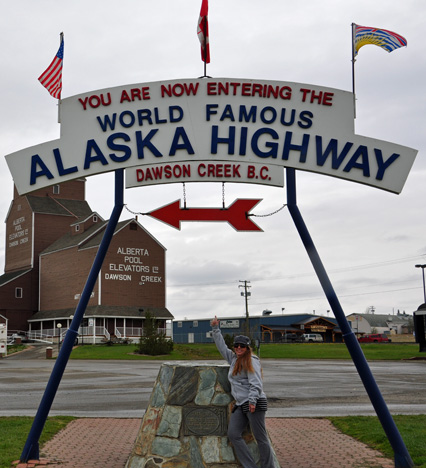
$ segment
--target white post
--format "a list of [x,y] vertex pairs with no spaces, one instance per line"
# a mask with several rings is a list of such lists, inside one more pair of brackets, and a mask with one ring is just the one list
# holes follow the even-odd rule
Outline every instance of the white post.
[[8,356],[7,355],[7,335],[8,323],[8,319],[2,315],[0,315],[3,319],[5,319],[6,324],[0,324],[0,354],[4,354],[4,357]]

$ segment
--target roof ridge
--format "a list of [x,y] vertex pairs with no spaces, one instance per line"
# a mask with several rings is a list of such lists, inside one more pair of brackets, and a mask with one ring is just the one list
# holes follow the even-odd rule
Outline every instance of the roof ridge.
[[79,218],[76,214],[71,211],[61,203],[60,204],[59,200],[54,197],[53,197],[49,194],[47,194],[48,197],[59,205],[69,213],[73,216],[78,219]]

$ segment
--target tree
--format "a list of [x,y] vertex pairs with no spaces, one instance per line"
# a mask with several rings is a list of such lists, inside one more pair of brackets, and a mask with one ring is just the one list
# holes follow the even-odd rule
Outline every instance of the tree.
[[158,320],[148,311],[146,311],[143,333],[140,339],[137,351],[139,354],[156,355],[170,354],[172,352],[174,344],[172,340],[167,339],[164,333],[158,331]]
[[413,333],[414,329],[414,321],[413,316],[409,316],[407,320],[407,326],[406,324],[407,333]]
[[224,340],[229,349],[233,350],[233,344],[234,338],[233,336],[229,334],[225,334],[224,336]]

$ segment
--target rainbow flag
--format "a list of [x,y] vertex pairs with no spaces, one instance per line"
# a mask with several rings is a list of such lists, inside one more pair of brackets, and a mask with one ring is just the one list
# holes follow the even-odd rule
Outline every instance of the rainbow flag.
[[391,52],[396,49],[407,45],[407,41],[403,36],[388,30],[374,28],[361,26],[354,24],[353,26],[354,30],[353,35],[353,45],[354,55],[355,57],[361,47],[367,44],[371,44],[379,46],[388,52]]

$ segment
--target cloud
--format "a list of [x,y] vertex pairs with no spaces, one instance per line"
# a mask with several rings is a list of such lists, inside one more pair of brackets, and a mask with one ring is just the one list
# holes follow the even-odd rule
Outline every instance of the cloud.
[[[378,314],[400,309],[411,313],[423,299],[421,277],[414,264],[425,261],[425,235],[426,163],[423,154],[426,148],[425,75],[422,4],[415,0],[402,3],[364,0],[343,2],[335,0],[296,2],[240,0],[218,0],[210,4],[210,25],[212,62],[208,67],[208,75],[299,82],[352,90],[350,23],[382,27],[400,33],[408,39],[408,47],[388,54],[376,46],[365,46],[356,60],[356,133],[417,148],[419,153],[402,194],[396,195],[345,181],[308,173],[297,173],[298,205],[346,312],[362,312],[373,304]],[[204,72],[196,30],[200,1],[177,2],[173,0],[157,2],[110,1],[76,0],[57,7],[51,0],[22,0],[3,5],[0,34],[4,46],[0,52],[3,70],[1,77],[0,150],[2,155],[59,137],[56,103],[36,80],[56,52],[61,31],[65,32],[64,96],[120,85],[178,78],[197,78]],[[180,232],[143,215],[137,218],[167,249],[167,306],[177,318],[244,314],[244,301],[238,288],[240,280],[251,280],[250,310],[260,314],[265,307],[277,313],[317,311],[323,313],[330,309],[287,209],[253,220],[263,228],[263,233],[238,233],[225,223],[183,223]],[[227,206],[236,198],[263,198],[253,213],[260,215],[272,213],[286,203],[286,189],[232,184],[226,184],[225,197]],[[183,198],[182,185],[126,190],[125,199],[130,211],[142,213]],[[113,175],[90,177],[87,182],[88,203],[105,218],[109,218],[113,205]],[[222,184],[186,184],[188,206],[220,207],[222,203]],[[13,184],[4,158],[0,158],[0,210],[5,220],[13,191]],[[4,228],[0,227],[0,268],[4,263]],[[125,210],[122,218],[135,216]]]

